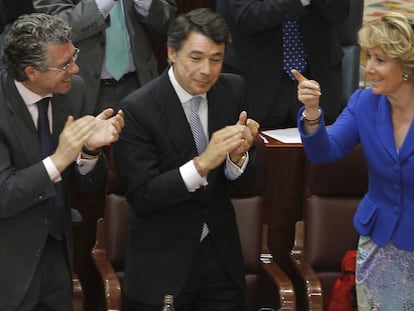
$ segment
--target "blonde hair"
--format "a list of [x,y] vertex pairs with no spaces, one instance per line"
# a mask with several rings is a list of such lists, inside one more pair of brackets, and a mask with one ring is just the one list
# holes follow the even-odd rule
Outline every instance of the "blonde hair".
[[403,11],[392,11],[388,12],[378,19],[372,22],[366,23],[360,30],[358,34],[359,43],[362,49],[365,50],[378,47],[382,50],[386,57],[398,63],[402,69],[407,69],[414,72],[414,33],[413,29],[414,23],[414,11],[408,10]]

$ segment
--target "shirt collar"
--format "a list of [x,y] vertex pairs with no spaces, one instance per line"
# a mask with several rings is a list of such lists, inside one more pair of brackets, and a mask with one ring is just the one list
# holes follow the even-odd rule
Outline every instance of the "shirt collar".
[[[176,79],[174,74],[173,67],[174,66],[171,66],[168,71],[168,75],[174,89],[181,103],[182,104],[188,102],[191,98],[195,96],[189,93],[185,90],[181,86]],[[206,99],[206,93],[202,93],[204,94],[197,94],[197,96],[201,96],[204,99]]]
[[49,94],[43,97],[33,92],[26,87],[25,87],[23,83],[20,82],[15,80],[14,82],[18,91],[26,105],[27,106],[33,105],[43,98],[48,97],[52,97],[52,94]]

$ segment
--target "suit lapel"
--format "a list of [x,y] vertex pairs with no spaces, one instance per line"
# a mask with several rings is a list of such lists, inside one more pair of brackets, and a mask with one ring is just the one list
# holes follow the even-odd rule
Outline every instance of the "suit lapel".
[[68,110],[70,103],[66,103],[65,97],[57,95],[51,98],[53,99],[51,100],[52,108],[53,128],[52,133],[55,146],[57,146],[59,135],[62,131],[64,127],[67,117],[70,113]]
[[377,117],[376,124],[379,135],[378,135],[386,151],[393,159],[397,159],[397,156],[395,140],[393,134],[393,129],[391,120],[391,116],[390,105],[386,97],[381,97],[379,104]]
[[222,128],[226,125],[228,125],[226,119],[228,115],[224,99],[219,95],[216,86],[213,86],[207,95],[208,105],[208,123],[209,137],[216,131]]
[[160,78],[161,82],[157,92],[157,104],[160,106],[161,116],[165,130],[165,135],[167,135],[174,146],[178,155],[179,155],[182,162],[185,162],[197,155],[196,147],[189,124],[185,115],[185,113],[181,103],[168,77],[167,71],[165,71]]
[[396,145],[393,133],[393,128],[391,118],[391,112],[390,105],[386,97],[382,97],[380,103],[379,107],[379,111],[377,119],[377,127],[379,134],[380,140],[381,140],[386,151],[396,160],[402,162],[414,152],[414,144],[411,143],[414,141],[414,126],[412,122],[407,134],[401,147],[397,154]]
[[6,79],[2,79],[2,97],[5,105],[9,112],[10,119],[6,121],[11,125],[9,130],[13,131],[16,138],[15,143],[20,144],[21,148],[28,159],[29,163],[31,163],[33,159],[38,160],[40,157],[40,145],[36,127],[30,114],[12,79],[8,78]]

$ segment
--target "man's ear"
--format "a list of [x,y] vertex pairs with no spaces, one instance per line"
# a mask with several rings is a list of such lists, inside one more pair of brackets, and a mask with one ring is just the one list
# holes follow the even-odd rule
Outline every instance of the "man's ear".
[[35,68],[31,66],[28,66],[24,68],[24,71],[27,77],[30,81],[35,81],[37,78],[39,72]]
[[174,63],[176,62],[176,52],[173,48],[169,47],[167,47],[167,54],[169,62]]

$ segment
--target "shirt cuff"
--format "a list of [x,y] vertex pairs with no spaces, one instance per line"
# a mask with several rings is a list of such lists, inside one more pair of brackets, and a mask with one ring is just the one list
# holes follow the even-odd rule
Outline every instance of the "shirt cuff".
[[227,155],[226,162],[226,170],[225,168],[226,177],[230,180],[234,180],[238,178],[244,171],[249,161],[249,155],[247,151],[246,154],[246,158],[241,168],[239,167],[232,161],[231,160],[229,155]]
[[109,13],[111,9],[116,3],[116,1],[112,0],[95,0],[95,2],[99,11],[102,15],[104,18],[108,17]]
[[136,12],[142,16],[148,16],[149,14],[150,8],[153,0],[133,0]]
[[306,6],[310,5],[311,1],[312,0],[301,0],[301,2],[303,6]]
[[50,157],[48,157],[42,160],[43,164],[52,182],[53,181],[55,183],[60,182],[62,179],[60,173],[54,164]]
[[180,173],[187,188],[189,192],[194,192],[199,188],[203,186],[207,186],[208,184],[207,178],[205,177],[200,176],[194,164],[193,160],[191,160],[186,163],[179,168]]
[[78,166],[79,173],[82,175],[85,175],[92,171],[96,164],[99,158],[100,157],[95,157],[91,159],[89,159],[83,158],[81,153],[77,156],[76,162]]

